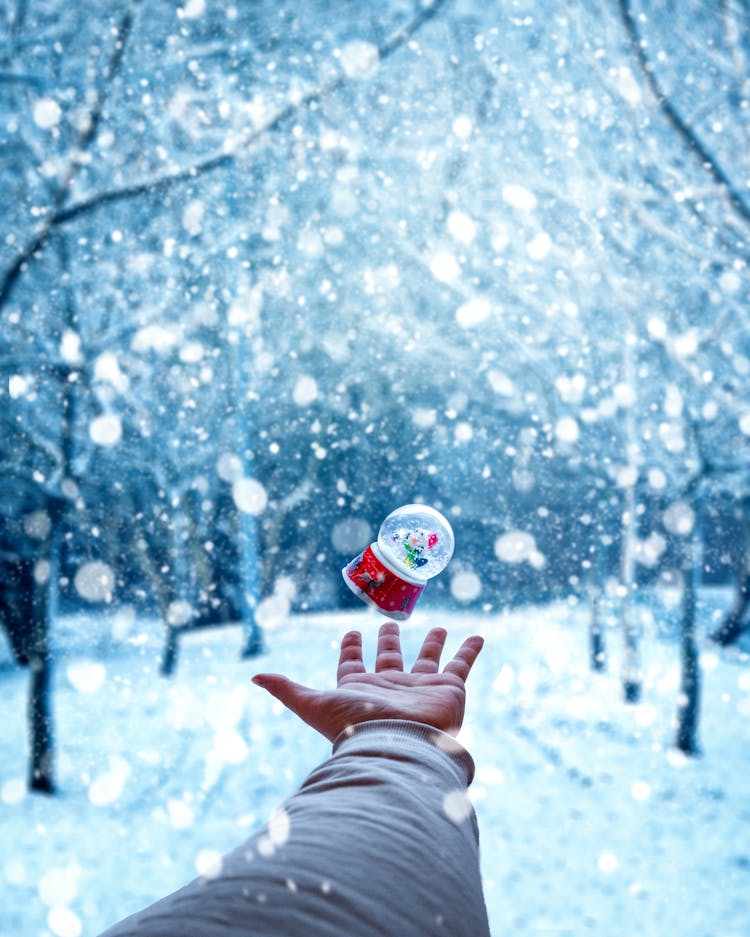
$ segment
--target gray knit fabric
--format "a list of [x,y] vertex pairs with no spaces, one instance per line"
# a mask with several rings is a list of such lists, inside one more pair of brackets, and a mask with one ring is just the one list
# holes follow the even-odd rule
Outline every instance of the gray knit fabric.
[[337,737],[332,757],[317,767],[265,827],[224,858],[219,875],[197,880],[107,930],[102,937],[365,937],[464,937],[485,937],[489,931],[479,872],[477,823],[466,793],[475,769],[470,755],[451,737],[424,724],[395,720],[364,722]]

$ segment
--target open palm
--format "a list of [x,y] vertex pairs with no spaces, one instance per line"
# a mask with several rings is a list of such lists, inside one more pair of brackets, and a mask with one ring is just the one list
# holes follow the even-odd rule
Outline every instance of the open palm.
[[337,675],[337,689],[328,691],[318,691],[298,684],[279,674],[258,674],[253,681],[267,690],[301,718],[330,740],[334,740],[343,730],[358,723],[379,719],[402,719],[424,723],[455,735],[462,725],[465,705],[465,682],[484,641],[479,635],[468,638],[441,673],[438,667],[447,635],[443,628],[432,628],[426,636],[411,672],[404,672],[398,624],[389,621],[380,628],[374,672],[367,672],[362,658],[362,639],[359,631],[348,632],[342,640]]

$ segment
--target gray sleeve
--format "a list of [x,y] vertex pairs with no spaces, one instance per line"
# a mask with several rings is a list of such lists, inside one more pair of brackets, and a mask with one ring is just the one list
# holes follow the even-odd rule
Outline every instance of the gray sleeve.
[[466,794],[474,772],[471,757],[452,737],[423,724],[393,720],[362,723],[335,740],[332,757],[318,767],[260,831],[224,858],[218,875],[199,879],[107,930],[102,937],[270,937],[304,935],[308,937],[448,937],[484,937],[490,933],[480,880],[476,817]]

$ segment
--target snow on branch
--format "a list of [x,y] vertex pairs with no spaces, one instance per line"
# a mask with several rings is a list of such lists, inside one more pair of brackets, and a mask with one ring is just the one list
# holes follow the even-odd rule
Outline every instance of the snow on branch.
[[[223,147],[221,151],[187,167],[131,185],[103,192],[65,208],[62,207],[68,194],[81,153],[92,141],[102,111],[103,95],[98,95],[91,116],[89,126],[75,149],[68,169],[44,221],[34,238],[19,254],[2,279],[0,287],[0,308],[2,308],[18,278],[45,245],[52,231],[59,226],[113,203],[146,195],[158,194],[180,184],[233,164],[239,154],[255,144],[260,138],[284,124],[287,120],[312,103],[321,101],[346,83],[350,78],[345,72],[341,73],[291,100],[262,123]],[[445,5],[446,0],[434,0],[421,8],[414,17],[390,35],[377,49],[380,61],[389,57],[402,46]],[[120,64],[127,35],[132,24],[135,3],[124,16],[119,28],[112,58],[104,79],[109,79]]]
[[683,119],[657,79],[655,68],[646,51],[647,46],[638,31],[630,6],[629,0],[618,0],[622,18],[634,56],[646,82],[668,122],[677,132],[679,136],[726,196],[735,213],[741,217],[744,222],[750,222],[750,206],[740,193],[715,156],[709,151],[693,129]]

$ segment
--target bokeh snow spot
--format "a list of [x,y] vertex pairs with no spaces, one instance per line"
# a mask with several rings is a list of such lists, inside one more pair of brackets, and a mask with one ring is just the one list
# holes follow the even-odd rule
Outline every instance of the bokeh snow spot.
[[429,408],[415,408],[412,412],[411,417],[414,424],[421,429],[428,429],[435,425],[437,420],[437,410]]
[[195,858],[194,866],[198,874],[205,878],[216,878],[222,873],[223,861],[221,853],[217,850],[212,848],[206,848],[199,851]]
[[450,234],[454,239],[464,244],[468,245],[472,243],[476,236],[476,224],[470,216],[463,212],[457,211],[453,211],[448,215],[447,222],[447,227]]
[[167,804],[167,811],[171,827],[179,830],[188,828],[193,825],[195,818],[195,814],[192,808],[182,800],[171,798]]
[[573,444],[579,439],[580,433],[579,424],[575,418],[568,416],[564,416],[557,420],[554,430],[554,434],[558,441],[564,444]]
[[443,250],[435,253],[430,260],[429,265],[430,270],[434,278],[440,282],[450,284],[454,282],[461,275],[461,267],[453,254],[449,251]]
[[481,592],[481,581],[479,577],[475,572],[467,570],[459,572],[452,577],[450,585],[451,593],[455,599],[461,602],[469,603],[478,598]]
[[520,185],[509,184],[502,187],[501,193],[504,201],[512,207],[525,212],[531,212],[536,207],[537,201],[536,196],[528,189]]
[[85,659],[70,662],[66,669],[67,678],[73,687],[81,693],[90,694],[99,690],[104,684],[106,677],[106,668],[101,662]]
[[105,413],[93,419],[89,425],[89,435],[91,439],[95,444],[103,446],[113,446],[117,444],[122,436],[122,425],[120,417],[116,414],[112,413]]
[[288,813],[283,807],[279,807],[273,813],[268,823],[268,837],[275,846],[283,846],[288,840],[290,835],[291,821]]
[[503,562],[516,564],[527,561],[538,570],[545,566],[545,559],[543,555],[537,548],[535,538],[529,533],[518,530],[512,530],[498,537],[495,542],[494,548],[497,558]]
[[223,453],[218,457],[216,465],[219,478],[226,482],[232,483],[242,477],[243,472],[242,467],[242,463],[239,457],[231,453]]
[[106,806],[117,801],[123,792],[127,780],[132,770],[128,762],[119,755],[110,756],[108,770],[99,775],[89,786],[88,795],[92,804],[96,806]]
[[546,258],[552,249],[552,242],[550,236],[545,232],[540,232],[531,239],[526,245],[526,251],[531,260],[540,261]]
[[308,406],[314,402],[318,396],[318,388],[317,383],[313,377],[306,375],[299,377],[293,389],[292,396],[295,403],[299,406]]
[[455,789],[448,792],[444,795],[442,805],[445,814],[454,824],[459,824],[468,818],[472,812],[472,804],[466,791],[462,789]]
[[83,931],[82,923],[77,914],[67,907],[55,907],[50,910],[47,919],[48,925],[55,937],[80,937]]
[[457,310],[455,316],[458,325],[466,329],[474,327],[481,324],[490,316],[491,310],[491,306],[489,300],[484,297],[475,297],[462,304]]
[[71,864],[63,867],[53,867],[40,878],[37,885],[38,894],[42,903],[49,907],[57,907],[66,906],[74,901],[78,893],[78,880],[81,869],[77,864]]
[[471,119],[468,115],[462,114],[455,117],[452,123],[452,132],[459,140],[467,140],[471,135],[473,131],[473,123]]
[[616,871],[619,865],[618,859],[615,853],[610,850],[605,849],[601,851],[597,860],[597,868],[605,875],[611,875]]
[[4,804],[13,805],[20,803],[25,796],[26,790],[24,782],[21,778],[11,778],[4,783],[0,792],[0,798]]
[[630,790],[631,790],[631,795],[636,802],[645,802],[651,797],[651,787],[648,782],[641,780],[636,781],[632,782]]
[[371,43],[363,40],[351,40],[344,45],[339,52],[339,60],[346,75],[350,78],[362,78],[372,76],[378,69],[380,61],[378,47]]
[[23,523],[24,531],[29,538],[37,540],[45,540],[50,534],[52,527],[52,522],[48,512],[43,509],[39,509],[24,516]]
[[331,535],[331,541],[334,548],[337,552],[347,555],[355,555],[365,548],[372,538],[372,529],[369,523],[362,518],[350,517],[334,524]]
[[74,579],[74,585],[77,592],[82,598],[89,602],[111,602],[115,585],[115,574],[109,565],[101,561],[89,561],[80,566],[76,572]]
[[202,16],[205,12],[206,7],[205,0],[187,0],[184,6],[178,10],[178,13],[181,18],[190,19],[194,19]]
[[238,509],[253,516],[258,516],[265,511],[268,499],[265,487],[254,478],[242,477],[234,481],[232,491],[233,499]]
[[178,599],[171,602],[168,607],[166,617],[168,624],[174,627],[178,627],[186,625],[194,616],[195,612],[192,605],[186,600],[182,599]]
[[235,729],[223,729],[215,734],[213,742],[215,751],[224,763],[236,765],[243,763],[247,758],[249,754],[249,749],[246,743],[240,734]]
[[33,105],[33,119],[35,124],[42,129],[50,130],[58,125],[62,114],[61,109],[57,102],[51,98],[41,98]]
[[192,236],[197,236],[202,231],[202,223],[205,211],[205,206],[203,202],[197,198],[188,202],[183,211],[182,220],[182,227]]
[[695,521],[695,512],[687,502],[678,500],[669,505],[663,513],[662,518],[665,529],[669,532],[677,536],[686,536],[692,532]]

